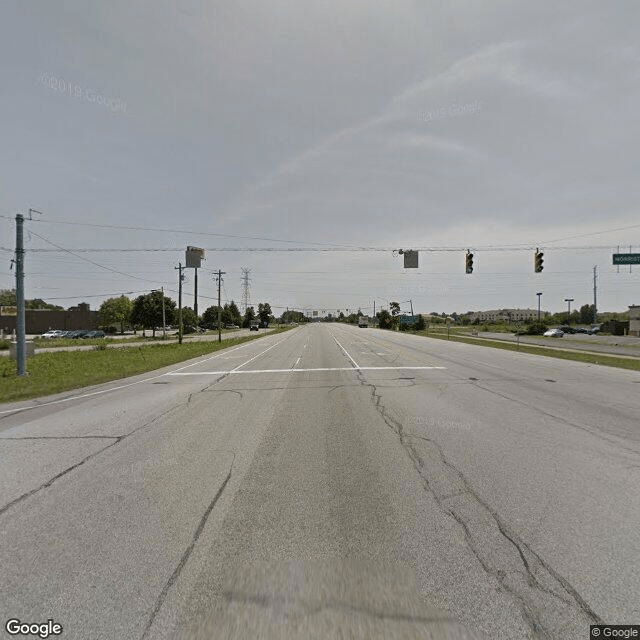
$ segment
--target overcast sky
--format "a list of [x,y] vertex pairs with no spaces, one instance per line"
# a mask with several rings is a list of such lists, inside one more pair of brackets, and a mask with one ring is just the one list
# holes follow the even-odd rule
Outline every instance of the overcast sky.
[[[640,6],[637,1],[361,0],[110,0],[2,0],[0,7],[0,249],[0,288],[13,288],[15,280],[9,268],[15,237],[14,214],[40,210],[26,226],[26,295],[70,306],[86,300],[94,308],[113,294],[177,288],[176,267],[188,244],[206,248],[206,262],[199,273],[200,311],[212,304],[217,291],[211,271],[224,269],[224,299],[241,300],[241,266],[251,267],[251,302],[269,301],[277,314],[287,306],[334,311],[412,300],[415,311],[454,311],[537,306],[536,291],[542,291],[542,309],[561,311],[571,296],[576,306],[593,302],[593,265],[598,265],[598,308],[619,311],[640,302],[640,268],[613,267],[611,256],[619,244],[640,253]],[[408,271],[391,251],[213,251],[217,249],[338,247],[458,249],[420,253],[420,269]],[[544,273],[533,274],[533,246],[545,251]],[[475,251],[474,274],[464,275],[465,248]],[[184,303],[193,305],[193,275],[189,272]],[[143,249],[156,251],[85,252],[81,249]],[[85,225],[141,227],[149,230],[115,229]]]

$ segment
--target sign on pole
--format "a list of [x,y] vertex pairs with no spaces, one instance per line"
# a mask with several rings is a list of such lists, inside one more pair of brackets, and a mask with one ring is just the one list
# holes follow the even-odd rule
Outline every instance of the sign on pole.
[[17,306],[0,306],[0,316],[17,316],[18,309]]
[[419,256],[418,251],[408,250],[404,250],[404,268],[418,268]]
[[629,265],[640,264],[640,253],[627,253],[623,254],[613,254],[613,265]]
[[201,268],[201,262],[204,258],[204,249],[191,246],[187,246],[186,253],[186,268]]

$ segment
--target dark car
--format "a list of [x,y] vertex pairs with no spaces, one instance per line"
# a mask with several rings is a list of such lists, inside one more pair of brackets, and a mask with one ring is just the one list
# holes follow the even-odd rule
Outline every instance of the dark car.
[[85,333],[85,334],[81,336],[84,339],[99,338],[103,338],[105,337],[105,333],[103,331],[99,330],[92,330],[94,331],[89,331]]
[[573,327],[571,327],[567,325],[563,325],[558,327],[557,328],[566,334],[573,334],[578,333],[577,329]]

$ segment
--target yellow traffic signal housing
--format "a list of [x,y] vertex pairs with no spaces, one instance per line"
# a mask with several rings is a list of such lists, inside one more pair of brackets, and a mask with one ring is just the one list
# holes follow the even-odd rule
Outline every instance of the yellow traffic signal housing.
[[471,274],[473,271],[473,253],[467,252],[466,257],[466,265],[465,270],[466,274]]

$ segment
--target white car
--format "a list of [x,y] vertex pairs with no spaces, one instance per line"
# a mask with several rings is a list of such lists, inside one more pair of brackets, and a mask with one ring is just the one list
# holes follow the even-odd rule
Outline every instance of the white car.
[[552,337],[562,337],[565,333],[559,329],[550,329],[545,332],[544,332],[543,336]]
[[40,338],[49,339],[60,337],[63,332],[60,330],[51,330],[42,334]]

